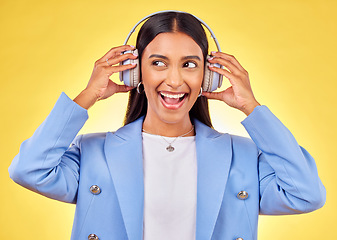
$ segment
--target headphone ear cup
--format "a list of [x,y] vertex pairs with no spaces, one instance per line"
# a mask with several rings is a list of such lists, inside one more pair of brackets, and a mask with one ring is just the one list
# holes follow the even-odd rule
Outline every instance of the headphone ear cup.
[[[122,62],[120,65],[135,64],[136,64],[136,67],[120,72],[120,81],[123,81],[125,85],[133,87],[136,87],[140,81],[140,77],[139,60],[138,58],[136,59],[128,59]],[[122,54],[130,53],[134,53],[138,55],[138,51],[136,48],[135,50],[122,52],[124,53]]]
[[[202,87],[203,91],[207,92],[211,92],[215,90],[222,85],[222,75],[209,69],[209,66],[211,66],[211,63],[208,62],[208,58],[212,57],[208,55],[206,59],[206,62],[204,72],[204,77]],[[220,65],[216,63],[217,64],[212,64],[216,67],[221,68],[221,66]]]

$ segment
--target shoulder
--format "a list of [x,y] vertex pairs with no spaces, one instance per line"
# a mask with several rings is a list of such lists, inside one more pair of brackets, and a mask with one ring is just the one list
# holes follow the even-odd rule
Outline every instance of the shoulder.
[[81,135],[79,135],[81,139],[81,141],[94,141],[101,140],[105,139],[107,132],[99,132],[95,133],[89,133]]
[[246,156],[252,156],[256,157],[259,153],[259,151],[256,145],[252,139],[247,137],[239,136],[228,133],[222,133],[214,129],[209,127],[202,123],[196,120],[194,120],[194,125],[195,123],[197,137],[201,135],[203,139],[207,139],[207,141],[211,141],[213,144],[217,143],[220,145],[224,146],[229,144],[230,147],[232,152],[236,154],[242,155],[242,153]]
[[195,119],[194,118],[194,122],[197,134],[199,134],[210,139],[228,138],[231,140],[232,144],[243,146],[252,147],[256,147],[255,143],[253,142],[251,138],[235,135],[228,133],[222,133],[206,125]]
[[245,156],[251,156],[255,158],[260,154],[260,150],[257,147],[253,140],[249,138],[235,135],[230,135],[232,143],[232,148],[234,153],[239,153],[241,156],[242,152]]
[[235,145],[236,145],[248,147],[255,147],[256,149],[256,146],[252,139],[251,138],[235,135],[229,134],[230,138],[231,136],[232,144]]
[[73,141],[72,140],[71,146],[76,145],[80,147],[81,146],[84,144],[86,145],[89,144],[95,144],[99,143],[103,144],[105,140],[107,133],[108,132],[100,132],[96,133],[90,133],[77,135]]
[[115,131],[113,132],[104,132],[90,133],[78,135],[73,141],[73,145],[75,144],[77,145],[82,144],[99,143],[104,144],[105,140],[108,138],[115,137],[119,139],[129,140],[132,139],[137,136],[141,136],[142,128],[143,117],[141,117],[133,122],[121,127]]

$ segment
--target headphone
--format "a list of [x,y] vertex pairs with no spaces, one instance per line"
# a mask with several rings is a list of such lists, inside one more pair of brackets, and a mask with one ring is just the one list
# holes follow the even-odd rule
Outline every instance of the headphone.
[[[207,67],[211,65],[207,60],[211,56],[207,54],[205,67],[204,72],[204,76],[202,86],[202,91],[211,92],[215,90],[222,85],[222,75],[213,71],[212,71]],[[127,59],[120,64],[125,65],[135,63],[137,67],[120,72],[120,81],[123,81],[125,85],[135,87],[140,83],[140,77],[139,59]],[[136,24],[129,33],[124,43],[126,45],[133,32],[134,32],[137,26],[145,20],[159,13],[172,12],[183,13],[187,13],[182,11],[170,10],[166,10],[164,11],[159,11],[151,14],[143,18],[138,22]],[[216,45],[219,52],[221,51],[220,46],[213,32],[207,24],[199,18],[191,14],[194,17],[202,24],[206,27],[211,34],[212,39],[214,40]],[[138,50],[136,48],[135,50],[122,52],[124,53],[122,54],[131,53],[129,52],[138,54]],[[215,63],[214,66],[219,68],[221,67],[219,64]]]

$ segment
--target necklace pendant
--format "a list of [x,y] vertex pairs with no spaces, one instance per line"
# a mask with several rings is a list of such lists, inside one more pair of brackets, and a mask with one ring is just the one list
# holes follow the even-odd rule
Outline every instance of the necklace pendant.
[[175,148],[170,145],[165,149],[169,152],[173,152]]

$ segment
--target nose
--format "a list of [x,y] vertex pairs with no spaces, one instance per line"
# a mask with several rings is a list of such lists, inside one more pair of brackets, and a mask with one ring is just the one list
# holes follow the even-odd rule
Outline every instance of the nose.
[[171,67],[168,72],[167,76],[164,82],[165,82],[165,84],[174,89],[178,89],[182,84],[183,86],[184,81],[180,70],[178,67]]

